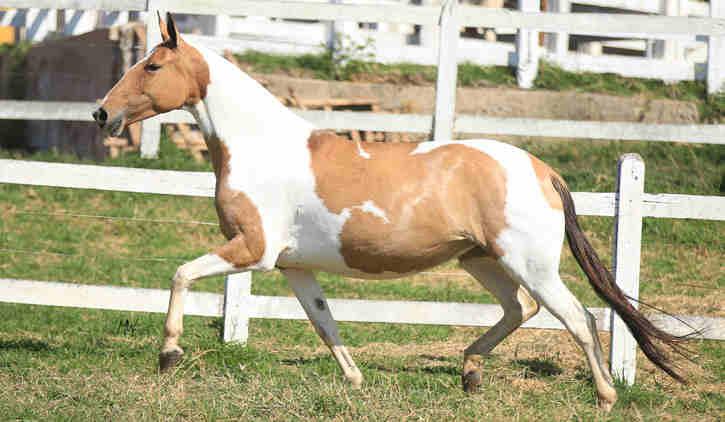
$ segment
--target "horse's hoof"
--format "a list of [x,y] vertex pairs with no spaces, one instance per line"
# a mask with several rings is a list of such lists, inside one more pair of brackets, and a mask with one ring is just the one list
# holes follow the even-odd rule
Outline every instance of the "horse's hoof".
[[612,402],[600,400],[599,403],[599,409],[606,413],[612,412],[611,411],[613,407],[614,403],[615,402]]
[[354,373],[349,375],[346,375],[346,379],[349,384],[351,388],[356,390],[361,388],[363,380],[362,374],[358,371]]
[[615,388],[610,388],[609,390],[602,393],[598,393],[598,401],[599,409],[604,412],[609,413],[612,409],[614,405],[617,400],[617,396]]
[[166,372],[177,365],[181,359],[183,355],[183,350],[177,347],[169,350],[163,350],[159,355],[159,369],[161,373]]
[[472,369],[462,374],[462,382],[463,390],[467,393],[473,393],[477,391],[482,382],[482,373],[480,369]]

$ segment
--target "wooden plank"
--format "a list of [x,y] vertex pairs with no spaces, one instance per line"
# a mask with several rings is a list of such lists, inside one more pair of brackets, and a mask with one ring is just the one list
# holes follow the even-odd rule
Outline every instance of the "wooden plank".
[[37,162],[2,159],[0,163],[0,183],[6,183],[73,188],[107,190],[129,192],[195,196],[208,197],[214,197],[215,179],[213,173],[205,172],[192,172],[113,167],[88,165]]
[[162,8],[180,13],[205,14],[216,14],[221,12],[228,15],[259,16],[306,20],[349,20],[367,22],[384,22],[403,23],[436,24],[439,16],[439,11],[437,7],[367,4],[334,4],[303,2],[288,2],[257,0],[253,1],[206,0],[162,0],[158,2]]
[[577,215],[598,216],[606,216],[610,217],[614,215],[615,203],[615,193],[574,192],[572,191],[572,196],[575,202],[575,206]]
[[95,102],[90,102],[41,101],[19,100],[0,100],[0,119],[41,120],[93,121],[92,113],[98,106]]
[[224,306],[223,311],[224,322],[222,338],[224,342],[230,342],[244,344],[247,342],[249,334],[249,311],[244,298],[251,295],[251,283],[252,281],[251,272],[240,273],[227,275],[225,279]]
[[[503,9],[491,9],[461,5],[460,10],[460,24],[467,26],[521,28],[551,32],[565,31],[570,33],[600,35],[606,35],[613,32],[628,33],[635,27],[638,33],[660,34],[680,34],[725,35],[725,20],[705,18],[683,18],[675,17],[590,13],[564,14],[514,12]],[[233,15],[262,16],[295,19],[324,20],[347,20],[369,22],[387,22],[429,25],[437,23],[439,12],[437,8],[428,6],[327,4],[323,3],[264,1],[251,1],[237,2],[226,0],[158,0],[159,7],[181,13],[215,14],[220,13]]]
[[[725,35],[725,19],[691,18],[618,14],[583,13],[567,14],[513,12],[503,9],[491,9],[469,6],[460,6],[461,24],[467,26],[520,28],[551,32],[562,32],[596,35],[607,35],[613,33],[630,33],[634,27],[639,34],[646,33],[653,35],[670,34],[691,34],[721,36]],[[215,15],[221,13],[229,15],[263,16],[295,19],[406,23],[428,25],[435,24],[439,16],[439,9],[430,6],[326,4],[322,3],[269,1],[261,0],[240,2],[227,0],[154,0],[154,8],[172,10],[176,13],[206,14]],[[109,0],[7,0],[3,6],[21,8],[53,8],[115,10],[146,10],[145,4],[138,0],[113,1]]]
[[[91,114],[98,105],[93,102],[57,101],[13,100],[0,100],[0,119],[39,120],[51,120],[84,121],[93,122]],[[161,115],[160,119],[162,123],[196,123],[191,114],[183,110],[175,110],[168,113]]]
[[429,133],[432,123],[432,116],[409,114],[398,114],[363,112],[340,111],[298,110],[294,109],[295,113],[319,127],[328,129],[339,130],[351,130],[355,129],[362,130],[394,132],[425,133]]
[[[503,311],[499,305],[485,304],[457,303],[417,301],[328,299],[330,308],[336,320],[350,322],[394,323],[441,325],[492,326],[502,317]],[[302,320],[308,318],[296,299],[292,297],[266,296],[253,296],[249,299],[250,317],[257,318],[295,319]],[[523,327],[532,328],[563,329],[563,325],[554,317],[543,309],[542,312],[526,323]],[[604,330],[608,329],[608,309],[594,309],[595,315],[603,317],[600,328]]]
[[[0,279],[0,302],[55,306],[76,307],[125,311],[166,313],[168,304],[169,290],[76,284],[53,282],[7,279]],[[329,299],[330,308],[338,321],[383,323],[399,323],[488,327],[496,323],[503,313],[499,305],[413,301],[385,301],[373,300]],[[266,318],[303,320],[307,317],[295,297],[259,296],[243,296],[240,306],[247,309],[251,318]],[[223,315],[224,297],[219,294],[192,291],[187,293],[185,304],[185,314],[190,315],[218,317]],[[679,315],[678,317],[694,327],[703,329],[704,336],[699,338],[725,340],[725,318]],[[564,329],[558,320],[543,310],[540,314],[525,323],[523,328]],[[587,308],[597,317],[598,330],[609,331],[610,312],[608,308]],[[680,333],[687,329],[670,317],[660,317],[653,318],[657,326]]]
[[725,144],[725,125],[655,124],[648,124],[624,122],[579,121],[518,118],[501,118],[465,115],[460,115],[456,121],[455,131],[461,133],[484,134],[501,134],[525,136],[557,137],[614,140],[684,142],[718,144]]
[[725,221],[725,196],[703,196],[672,194],[645,194],[643,200],[642,209],[643,215],[647,217],[670,218],[682,218]]
[[[87,189],[209,197],[213,197],[215,180],[213,173],[205,172],[190,172],[128,168],[117,167],[0,159],[0,183],[5,183]],[[712,220],[725,220],[725,197],[670,194],[645,194],[643,198],[643,215],[647,217],[676,218],[688,218]],[[614,193],[573,192],[578,215],[603,216],[614,216],[615,197]]]
[[[644,187],[644,163],[638,154],[624,154],[618,162],[617,185],[618,193],[617,200],[615,222],[613,265],[615,281],[625,294],[632,298],[631,304],[638,308],[640,262],[641,250],[642,215],[642,203]],[[634,383],[635,378],[637,342],[619,316],[613,312],[611,322],[611,332],[610,365],[613,376],[620,378],[630,385]]]
[[665,16],[625,14],[591,13],[530,13],[514,12],[503,9],[494,9],[466,6],[461,6],[461,24],[465,26],[509,27],[533,29],[545,32],[565,32],[569,33],[607,36],[612,33],[626,34],[675,35],[679,34],[710,35],[718,36],[725,35],[725,19],[673,17]]
[[[69,307],[126,311],[164,313],[168,310],[169,296],[169,290],[78,284],[38,281],[7,279],[0,279],[0,302]],[[190,315],[218,317],[222,315],[223,303],[223,297],[218,294],[199,292],[188,292],[185,299],[185,313]]]
[[433,140],[440,140],[452,139],[455,114],[457,79],[457,62],[456,57],[460,26],[458,25],[457,6],[458,0],[444,0],[441,10],[440,22],[437,75],[435,105],[433,124]]
[[[725,144],[725,125],[679,124],[644,124],[640,123],[558,120],[519,118],[503,118],[469,115],[460,115],[455,119],[454,132],[469,134],[489,134],[543,137],[557,137],[611,140],[656,141],[691,143]],[[416,133],[429,133],[432,122],[431,116],[412,114],[399,114],[366,112],[303,110],[292,109],[299,115],[321,128],[340,130],[361,130]],[[0,100],[0,119],[61,120],[93,121],[90,115],[96,103]],[[158,117],[162,123],[196,123],[188,112],[176,110]]]

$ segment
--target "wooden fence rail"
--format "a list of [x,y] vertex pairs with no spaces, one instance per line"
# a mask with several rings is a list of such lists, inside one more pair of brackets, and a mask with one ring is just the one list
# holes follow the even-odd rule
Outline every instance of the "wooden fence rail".
[[[725,124],[649,124],[629,122],[611,122],[489,117],[485,116],[459,114],[454,118],[453,132],[464,134],[489,134],[546,137],[576,138],[602,140],[656,141],[687,143],[725,144]],[[299,115],[321,128],[337,130],[362,130],[419,133],[431,133],[433,118],[427,115],[339,111],[295,110]],[[98,105],[91,102],[79,102],[0,100],[0,119],[92,121],[91,113]],[[156,123],[195,123],[191,114],[178,110],[156,117]]]
[[[616,237],[614,255],[615,281],[633,297],[637,298],[642,217],[689,218],[725,220],[725,197],[643,193],[644,165],[638,155],[626,155],[619,161],[617,193],[574,192],[573,196],[579,215],[615,216]],[[212,173],[141,169],[12,160],[0,160],[0,183],[207,197],[214,197],[214,177]],[[0,279],[0,302],[152,312],[166,312],[169,293],[165,290],[85,285],[37,281]],[[224,341],[247,342],[249,318],[305,319],[304,313],[295,298],[251,295],[251,275],[247,272],[226,277],[225,295],[193,292],[187,296],[187,314],[224,317]],[[345,321],[484,326],[491,326],[502,316],[502,310],[497,305],[427,302],[330,299],[330,306],[337,319]],[[626,328],[609,309],[593,308],[599,329],[612,332],[611,364],[613,373],[630,383],[634,382],[636,343]],[[701,338],[725,340],[725,319],[700,316],[680,316],[691,326],[701,330]],[[547,312],[542,312],[523,326],[531,328],[563,329],[562,325]],[[658,326],[677,334],[686,334],[690,328],[671,318],[659,317],[654,320]]]
[[[303,20],[349,20],[361,22],[381,22],[438,25],[442,8],[430,6],[322,3],[298,1],[247,0],[243,1],[225,0],[12,0],[3,0],[3,7],[14,8],[37,8],[117,11],[121,10],[148,11],[158,9],[190,14],[259,16]],[[550,13],[520,12],[459,5],[461,20],[454,24],[469,26],[517,28],[551,32],[565,31],[571,33],[592,35],[627,34],[675,35],[680,34],[716,36],[725,36],[725,19],[700,17],[692,18],[663,16],[596,13]]]

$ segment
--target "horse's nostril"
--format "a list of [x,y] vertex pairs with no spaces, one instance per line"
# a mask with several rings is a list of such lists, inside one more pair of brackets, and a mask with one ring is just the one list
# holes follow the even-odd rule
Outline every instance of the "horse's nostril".
[[102,127],[106,122],[108,117],[107,112],[102,108],[98,109],[92,113],[92,115],[95,121]]

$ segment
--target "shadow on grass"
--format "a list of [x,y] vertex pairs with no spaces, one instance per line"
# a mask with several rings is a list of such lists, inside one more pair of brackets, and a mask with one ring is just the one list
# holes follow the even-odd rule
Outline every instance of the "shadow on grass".
[[524,375],[525,378],[542,378],[556,376],[562,373],[563,371],[560,366],[553,362],[548,360],[536,359],[519,359],[512,362],[525,370]]
[[43,341],[34,340],[30,339],[21,339],[19,340],[6,340],[0,341],[0,351],[7,350],[24,350],[33,352],[48,351],[52,350],[49,344]]
[[[460,366],[456,364],[444,365],[427,365],[418,363],[398,364],[394,363],[384,364],[373,362],[367,362],[359,366],[369,369],[393,374],[403,372],[414,374],[421,373],[458,376],[461,370]],[[512,364],[523,369],[523,378],[543,378],[556,376],[562,373],[563,369],[555,363],[549,360],[539,359],[520,359],[512,361]],[[279,362],[283,365],[294,366],[314,365],[319,363],[327,361],[333,357],[325,355],[320,355],[313,357],[302,357],[281,359]],[[451,362],[449,357],[424,354],[418,357],[431,361],[440,362]]]
[[[384,365],[377,363],[368,362],[360,364],[360,368],[379,371],[393,374],[396,373],[405,372],[414,374],[419,373],[437,374],[456,375],[460,375],[460,367],[449,365],[408,365],[398,366],[394,364],[388,365]],[[316,357],[306,358],[302,357],[282,359],[278,362],[283,365],[294,366],[314,365],[321,362],[325,362],[332,359],[332,356],[321,355]],[[443,362],[447,361],[447,358],[443,357],[427,355],[421,355],[422,358]]]
[[279,362],[280,364],[290,366],[301,366],[315,364],[325,361],[333,358],[330,356],[324,356],[320,355],[322,356],[317,356],[310,358],[301,357],[280,359]]

